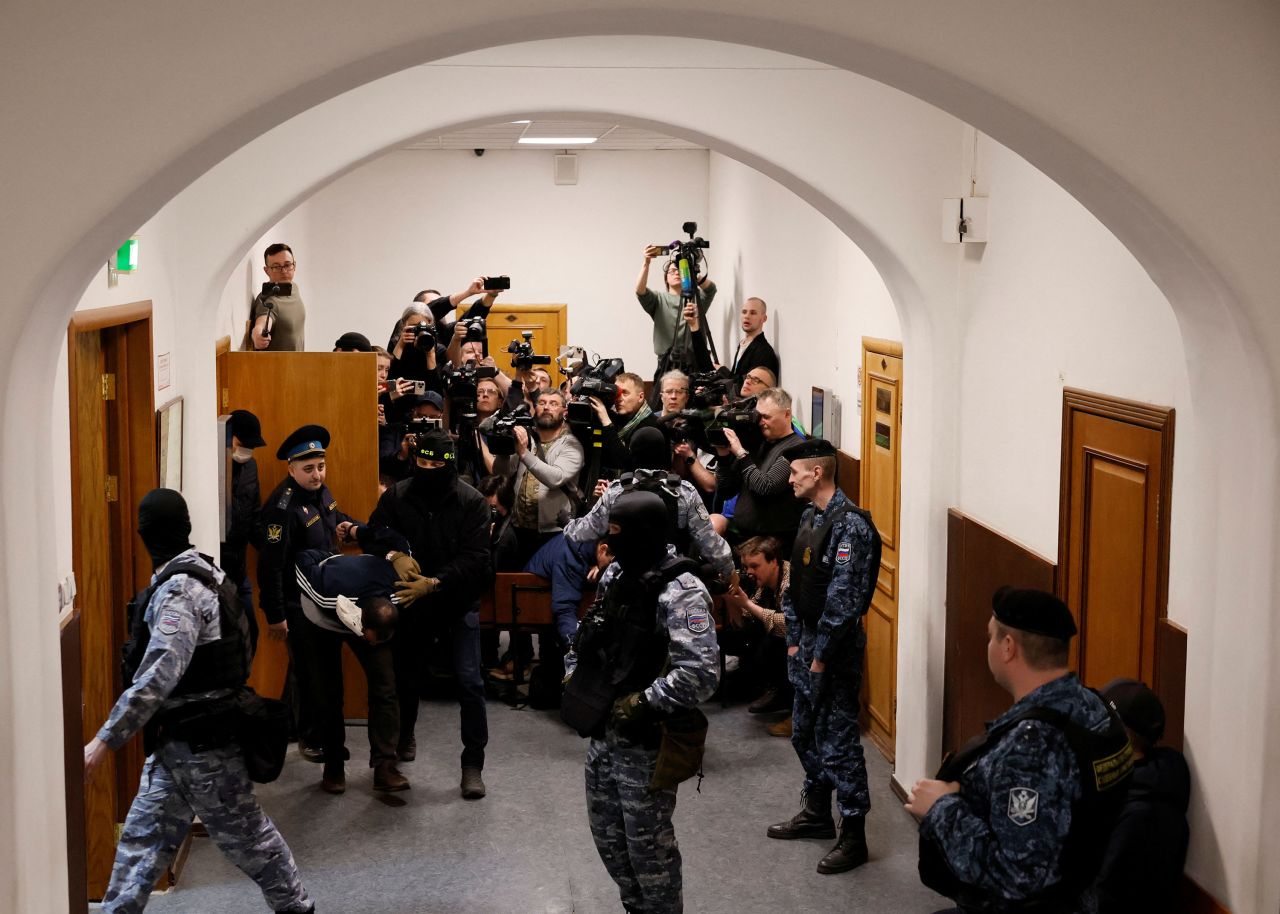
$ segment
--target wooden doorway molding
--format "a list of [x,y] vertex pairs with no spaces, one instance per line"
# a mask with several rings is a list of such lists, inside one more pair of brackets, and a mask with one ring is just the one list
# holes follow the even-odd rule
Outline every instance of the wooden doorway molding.
[[1100,687],[1119,675],[1153,683],[1156,677],[1158,632],[1167,612],[1171,497],[1175,410],[1068,388],[1064,392],[1057,594],[1070,606],[1081,634],[1074,644],[1073,665],[1087,685]]
[[899,574],[903,350],[901,342],[863,337],[861,357],[861,413],[860,506],[870,512],[882,540],[881,564],[865,622],[867,643],[863,692],[869,736],[890,762],[895,758],[897,642],[899,595]]
[[[93,737],[122,690],[119,669],[120,650],[125,638],[124,608],[129,598],[149,581],[151,564],[137,537],[135,505],[156,483],[156,450],[152,369],[151,304],[150,300],[78,313],[68,325],[68,350],[73,566],[78,592],[71,611],[77,624],[64,626],[64,638],[76,638],[64,646],[63,684],[81,697],[65,714],[64,726],[84,742]],[[107,885],[115,853],[117,823],[122,823],[137,789],[143,758],[140,737],[111,755],[87,785],[84,780],[82,753],[68,753],[67,791],[83,794],[83,803],[68,804],[69,858],[72,910],[82,909],[86,899],[100,898]],[[83,813],[73,821],[72,810]]]

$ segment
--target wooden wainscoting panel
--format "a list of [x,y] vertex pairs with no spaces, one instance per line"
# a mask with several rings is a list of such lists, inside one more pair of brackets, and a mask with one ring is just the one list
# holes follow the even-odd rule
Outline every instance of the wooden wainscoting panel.
[[967,740],[981,731],[983,725],[1010,707],[1011,697],[992,680],[986,663],[987,623],[991,614],[991,597],[1003,585],[1053,591],[1055,563],[952,508],[948,515],[948,565],[946,618],[943,753],[957,750]]
[[60,640],[63,712],[65,790],[69,911],[83,910],[88,897],[85,819],[85,803],[81,700],[80,613],[72,608],[60,621]]
[[1185,709],[1187,645],[1187,630],[1163,617],[1157,624],[1155,674],[1152,687],[1165,707],[1166,723],[1165,732],[1162,742],[1181,751],[1184,747],[1183,737]]
[[860,490],[860,463],[859,459],[843,451],[837,450],[837,487],[855,504],[859,504]]

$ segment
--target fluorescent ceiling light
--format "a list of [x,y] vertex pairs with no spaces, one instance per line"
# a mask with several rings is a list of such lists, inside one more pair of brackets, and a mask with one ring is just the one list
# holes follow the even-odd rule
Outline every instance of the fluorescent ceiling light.
[[513,124],[530,124],[533,122],[530,120],[516,120],[509,123]]
[[593,143],[597,141],[597,137],[522,137],[517,140],[522,144],[531,144],[561,146],[585,144]]

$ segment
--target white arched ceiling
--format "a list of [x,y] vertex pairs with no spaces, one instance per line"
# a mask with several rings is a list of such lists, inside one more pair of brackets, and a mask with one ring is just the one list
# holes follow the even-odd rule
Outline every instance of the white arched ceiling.
[[[20,824],[59,807],[60,776],[26,745],[57,712],[48,682],[30,672],[57,668],[56,639],[43,629],[26,644],[12,608],[48,606],[55,572],[38,548],[49,543],[47,468],[26,443],[48,439],[45,412],[52,343],[105,252],[209,167],[286,117],[371,78],[453,52],[533,37],[611,32],[695,35],[790,51],[876,77],[948,109],[1022,154],[1082,201],[1133,251],[1168,297],[1182,325],[1207,427],[1222,433],[1191,456],[1193,473],[1207,480],[1197,505],[1178,505],[1204,538],[1206,627],[1214,646],[1195,654],[1188,678],[1211,685],[1189,701],[1188,715],[1203,714],[1236,683],[1274,698],[1280,685],[1265,656],[1274,647],[1274,387],[1264,362],[1280,350],[1280,329],[1269,311],[1280,268],[1270,251],[1279,192],[1269,170],[1278,146],[1277,109],[1276,10],[1264,4],[1128,5],[1078,4],[1064,11],[1002,1],[975,11],[920,2],[789,5],[783,21],[770,3],[700,0],[663,14],[648,8],[611,9],[581,0],[570,9],[532,0],[515,20],[498,3],[436,9],[402,0],[368,4],[357,17],[345,5],[323,2],[278,4],[264,23],[260,6],[234,2],[179,14],[161,2],[139,3],[128,12],[47,5],[9,11],[0,45],[8,76],[0,93],[0,118],[21,139],[0,149],[0,166],[14,178],[0,240],[12,263],[3,313],[11,332],[0,343],[9,370],[3,395],[4,617],[12,674],[0,680],[0,709],[11,763],[0,782],[0,851],[14,878],[1,880],[21,909],[54,909],[62,847],[56,834],[18,840]],[[900,298],[905,332],[949,336],[946,290],[929,288],[926,275],[921,294],[929,310],[917,314]],[[1276,895],[1275,876],[1253,867],[1226,876],[1245,908]],[[1274,710],[1262,735],[1231,748],[1243,757],[1236,772],[1257,785],[1262,749],[1277,740]],[[1277,805],[1274,790],[1262,789],[1262,811],[1244,839],[1271,845],[1260,824]],[[819,197],[842,198],[800,162],[794,171]],[[949,490],[949,468],[927,470],[939,495]],[[1228,654],[1233,629],[1262,635]],[[947,375],[945,346],[934,347],[935,369]],[[744,155],[763,154],[763,142],[742,144]],[[267,193],[262,210],[289,208]],[[934,417],[919,417],[922,429],[937,430]],[[886,279],[897,296],[910,285]]]

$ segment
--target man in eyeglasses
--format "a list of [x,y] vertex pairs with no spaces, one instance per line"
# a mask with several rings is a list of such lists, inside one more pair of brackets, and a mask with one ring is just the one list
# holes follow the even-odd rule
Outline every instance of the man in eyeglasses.
[[297,264],[291,249],[287,244],[275,243],[264,250],[264,272],[268,279],[251,304],[245,335],[240,348],[245,351],[300,351],[304,350],[305,307],[294,279]]

